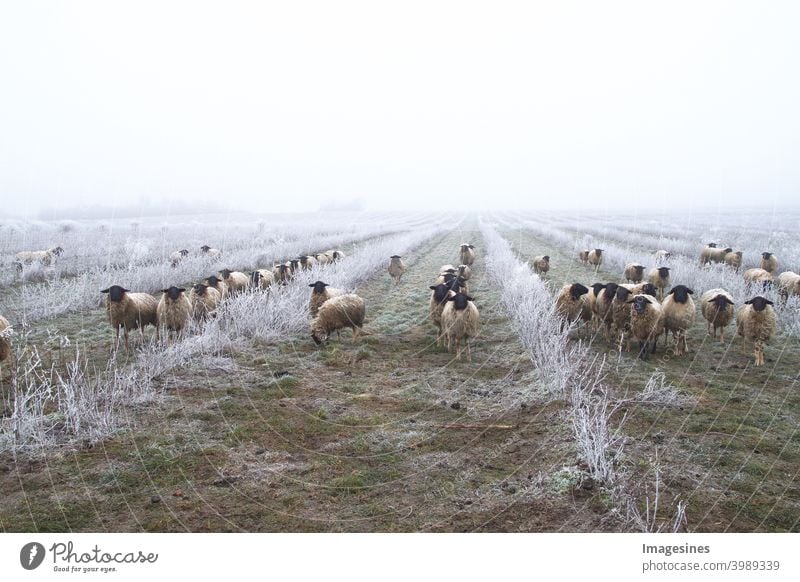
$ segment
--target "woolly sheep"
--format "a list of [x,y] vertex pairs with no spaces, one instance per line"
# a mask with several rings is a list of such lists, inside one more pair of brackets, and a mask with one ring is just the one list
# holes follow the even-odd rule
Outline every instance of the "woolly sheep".
[[613,322],[613,312],[611,311],[612,303],[617,291],[619,285],[615,283],[611,282],[605,285],[598,293],[594,305],[594,310],[597,320],[597,326],[603,325],[605,329],[605,335],[607,339],[611,339],[611,330]]
[[312,255],[304,255],[300,257],[300,265],[303,270],[309,270],[314,266],[318,264],[317,259]]
[[665,340],[668,333],[672,332],[674,343],[674,354],[678,356],[688,352],[688,342],[685,334],[695,322],[696,314],[695,305],[692,298],[693,290],[684,285],[677,285],[669,291],[662,304],[664,323]]
[[764,346],[777,331],[777,320],[772,302],[761,296],[757,296],[747,301],[738,311],[736,316],[737,324],[737,332],[743,339],[743,353],[746,353],[747,341],[752,341],[754,345],[755,366],[759,366],[765,364]]
[[227,286],[231,295],[240,293],[247,289],[250,282],[250,280],[247,275],[241,272],[228,269],[222,269],[219,273]]
[[459,262],[464,265],[471,266],[474,262],[475,258],[474,245],[467,243],[462,243],[460,246]]
[[321,281],[317,281],[308,286],[313,288],[313,289],[309,303],[309,310],[311,317],[317,316],[319,310],[322,305],[330,299],[344,294],[343,290],[331,287],[328,284]]
[[351,328],[353,332],[353,343],[357,340],[359,330],[363,327],[365,316],[365,301],[356,294],[345,294],[333,297],[327,301],[320,307],[316,317],[313,321],[311,327],[312,338],[317,345],[325,342],[333,331],[338,331],[345,328]]
[[457,272],[458,276],[466,282],[468,282],[471,278],[471,267],[464,264],[458,265]]
[[589,292],[589,289],[580,283],[565,284],[556,296],[555,303],[556,313],[566,320],[567,325],[581,318],[584,302],[581,297]]
[[662,263],[670,260],[671,256],[671,252],[664,250],[657,250],[654,255],[657,263]]
[[585,249],[580,251],[579,251],[578,255],[579,259],[584,265],[588,265],[588,258],[590,251],[591,250]]
[[785,271],[778,276],[778,283],[781,295],[787,297],[790,295],[796,295],[800,296],[800,275],[791,271]]
[[755,284],[760,283],[762,288],[765,289],[772,285],[773,277],[771,273],[763,269],[757,268],[753,268],[744,271],[743,276],[748,288],[752,288]]
[[390,263],[388,268],[388,272],[396,285],[399,285],[402,276],[406,270],[406,267],[403,261],[401,256],[397,255],[392,255],[390,258]]
[[588,254],[587,260],[589,264],[595,267],[595,271],[597,271],[603,262],[603,249],[592,249]]
[[702,293],[700,305],[702,314],[708,323],[707,329],[709,335],[716,338],[717,333],[717,329],[720,329],[720,342],[724,344],[724,328],[733,320],[734,310],[733,308],[734,300],[731,294],[725,290],[720,288],[715,288]]
[[741,251],[733,251],[725,254],[724,261],[726,264],[734,269],[737,273],[742,264],[743,252]]
[[16,253],[14,262],[18,271],[22,271],[25,265],[30,265],[37,263],[43,266],[50,266],[55,263],[56,258],[63,253],[63,249],[59,246],[45,250],[33,251],[23,251]]
[[534,272],[537,274],[545,274],[549,271],[550,265],[550,256],[546,255],[534,257],[533,262],[532,261]]
[[228,296],[229,290],[227,284],[223,280],[219,279],[216,275],[212,275],[204,280],[203,283],[209,287],[215,289],[220,295],[220,301],[225,300]]
[[449,297],[443,310],[441,319],[443,332],[449,353],[454,345],[458,359],[461,360],[461,341],[466,344],[468,361],[472,362],[471,355],[471,339],[477,336],[480,323],[480,314],[471,297],[460,292]]
[[[625,284],[618,285],[618,287],[611,303],[611,319],[618,338],[618,350],[622,351],[624,342],[626,345],[626,351],[630,351],[630,340],[629,336],[630,326],[630,305],[627,300],[634,294],[632,290],[633,285]],[[625,342],[626,337],[629,340]]]
[[648,280],[657,290],[659,299],[663,299],[665,289],[670,286],[670,267],[655,267],[651,269],[648,275]]
[[222,251],[219,249],[213,248],[208,245],[204,245],[200,247],[200,249],[203,255],[210,259],[215,260],[220,259],[222,255]]
[[220,303],[222,298],[221,294],[216,288],[200,283],[193,285],[190,294],[190,300],[192,307],[192,314],[195,320],[201,321],[213,315]]
[[293,275],[292,269],[290,263],[286,262],[287,263],[281,263],[274,265],[272,269],[273,279],[277,284],[286,285],[290,281]]
[[447,299],[456,294],[446,285],[442,283],[441,284],[433,285],[429,287],[432,291],[429,303],[429,314],[432,321],[436,326],[438,331],[436,341],[438,347],[441,343],[442,337],[442,325],[441,320],[442,312],[447,302]]
[[636,263],[628,263],[625,267],[624,272],[624,276],[626,281],[634,283],[640,283],[644,278],[644,266],[640,264]]
[[10,358],[11,351],[11,334],[13,333],[13,329],[7,319],[0,315],[0,363]]
[[171,253],[170,257],[171,267],[177,267],[180,263],[190,252],[186,249],[182,249]]
[[596,329],[599,320],[593,317],[596,312],[596,303],[597,297],[601,290],[605,288],[605,284],[599,283],[594,283],[589,288],[587,294],[583,296],[585,305],[584,309],[588,309],[590,311],[590,315],[588,318],[584,318],[584,314],[582,312],[582,318],[586,321],[592,320],[593,324],[593,329]]
[[157,304],[157,316],[158,328],[165,330],[168,338],[171,331],[179,336],[189,324],[192,313],[192,305],[190,299],[185,293],[186,289],[172,286],[167,289],[162,290],[162,295]]
[[700,266],[702,266],[711,263],[723,263],[727,254],[733,252],[733,249],[729,247],[725,248],[716,248],[716,246],[709,246],[714,243],[709,243],[709,245],[702,250],[700,256]]
[[144,341],[144,327],[148,325],[154,325],[158,334],[157,306],[159,302],[155,297],[147,293],[134,293],[118,285],[113,285],[100,291],[107,295],[106,307],[110,324],[115,330],[115,350],[119,344],[119,331],[121,326],[124,330],[125,349],[129,349],[128,333],[132,329],[139,329]]
[[329,263],[335,263],[339,261],[345,257],[345,255],[342,251],[335,249],[330,249],[324,253],[329,259]]
[[438,276],[435,282],[436,284],[445,283],[445,279],[458,276],[457,274],[458,270],[451,265],[442,265]]
[[269,289],[274,281],[274,279],[272,271],[264,269],[258,269],[251,272],[249,276],[249,285],[254,288],[259,288],[263,290]]
[[[664,326],[663,310],[657,299],[649,295],[639,293],[628,300],[631,309],[630,326],[631,336],[639,342],[639,355],[640,359],[646,359],[649,351],[655,354],[659,335],[663,332]],[[648,344],[652,343],[652,349],[648,351]]]
[[778,260],[776,256],[772,253],[768,252],[762,252],[761,257],[760,268],[765,270],[772,274],[774,274],[778,267]]
[[319,253],[311,255],[318,263],[320,265],[325,265],[331,263],[332,259],[333,258],[325,253]]

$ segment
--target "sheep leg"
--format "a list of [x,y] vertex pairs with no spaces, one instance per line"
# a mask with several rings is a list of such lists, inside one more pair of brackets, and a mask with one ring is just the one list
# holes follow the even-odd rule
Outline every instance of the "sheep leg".
[[470,338],[466,338],[465,340],[467,351],[467,358],[469,362],[472,362],[471,353]]
[[126,350],[126,352],[130,352],[129,341],[129,335],[127,327],[125,327],[124,332],[124,338]]
[[359,334],[359,330],[357,326],[354,326],[353,328],[353,332],[352,343],[356,343]]

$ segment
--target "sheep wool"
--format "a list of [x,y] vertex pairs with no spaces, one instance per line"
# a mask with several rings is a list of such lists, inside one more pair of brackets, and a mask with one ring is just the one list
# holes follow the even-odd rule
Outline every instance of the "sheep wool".
[[399,285],[402,275],[406,272],[406,267],[403,261],[401,256],[397,255],[392,255],[390,258],[390,263],[388,268],[388,272],[396,285]]
[[778,267],[778,260],[776,256],[772,253],[768,252],[763,252],[761,256],[760,268],[765,270],[772,274],[774,274]]
[[179,250],[170,254],[170,262],[172,267],[177,267],[181,262],[189,253],[189,251],[185,249]]
[[764,289],[772,284],[773,278],[772,274],[763,269],[756,268],[744,270],[743,276],[744,280],[747,284],[749,288],[755,284],[760,283]]
[[707,291],[702,294],[700,304],[702,314],[704,318],[708,323],[708,334],[716,338],[718,328],[720,331],[720,342],[724,344],[724,328],[733,320],[734,312],[734,300],[731,294],[725,290],[720,288],[715,288]]
[[726,254],[724,258],[724,262],[729,266],[733,268],[737,273],[742,264],[743,252],[741,251],[733,251]]
[[603,249],[598,248],[590,251],[587,258],[589,265],[595,266],[595,272],[603,262]]
[[555,303],[556,313],[566,320],[566,324],[570,324],[580,318],[584,307],[584,301],[580,298],[589,292],[588,288],[578,283],[564,285],[556,296]]
[[184,289],[172,285],[170,288],[162,290],[162,295],[157,306],[157,320],[159,328],[166,330],[167,334],[174,332],[179,335],[188,327],[192,313],[192,304]]
[[317,281],[308,286],[313,288],[313,289],[309,303],[309,312],[312,318],[317,316],[319,310],[324,303],[330,299],[344,294],[343,290],[331,287],[328,284],[321,281]]
[[429,314],[432,321],[436,326],[438,331],[436,344],[441,346],[442,334],[442,326],[441,319],[443,310],[449,297],[454,296],[455,292],[450,289],[445,283],[429,286],[432,291],[429,303]]
[[46,250],[32,251],[22,251],[15,254],[15,262],[17,269],[21,271],[25,265],[31,265],[35,263],[41,264],[43,266],[50,266],[55,263],[56,258],[62,254],[63,250],[59,245],[58,247],[50,248]]
[[114,285],[100,291],[107,295],[106,306],[109,321],[116,334],[115,341],[115,346],[119,346],[119,330],[123,327],[126,349],[129,349],[128,335],[130,330],[138,328],[144,341],[144,326],[151,325],[157,328],[158,323],[157,316],[158,299],[147,293],[134,293],[118,285]]
[[662,304],[664,319],[664,327],[665,335],[672,332],[674,343],[674,355],[681,355],[688,352],[688,342],[685,334],[695,322],[696,314],[695,304],[691,296],[694,291],[683,285],[676,285],[667,295]]
[[221,301],[221,295],[217,289],[203,284],[195,284],[192,289],[189,297],[192,307],[192,314],[195,320],[201,321],[206,319],[214,314]]
[[317,259],[312,255],[305,255],[300,257],[300,265],[303,270],[310,270],[314,266],[318,264]]
[[211,288],[214,288],[220,295],[220,300],[223,301],[228,297],[229,291],[227,284],[216,276],[212,275],[204,280],[204,284]]
[[458,266],[457,271],[458,276],[466,282],[470,280],[471,276],[471,267],[467,265],[462,264]]
[[587,248],[583,250],[579,251],[578,256],[579,260],[585,265],[588,265],[588,257],[590,252]]
[[777,320],[772,302],[761,296],[757,296],[745,302],[736,314],[737,326],[737,332],[743,339],[743,350],[746,354],[747,340],[752,341],[754,345],[755,366],[759,366],[765,364],[764,349],[765,345],[777,331]]
[[652,342],[652,353],[656,351],[658,337],[664,330],[663,308],[656,298],[645,294],[634,295],[629,301],[631,311],[630,324],[631,336],[639,342],[639,357],[643,359],[647,358],[648,346]]
[[474,262],[475,258],[474,245],[467,243],[462,243],[460,246],[459,262],[464,265],[471,266]]
[[733,252],[733,249],[729,247],[725,248],[718,248],[709,245],[703,249],[700,254],[700,266],[702,266],[711,263],[723,263],[727,254]]
[[670,268],[661,266],[651,269],[648,275],[648,280],[656,289],[658,294],[658,298],[662,299],[664,295],[664,291],[670,284]]
[[787,297],[790,295],[795,295],[800,296],[800,275],[791,271],[787,271],[780,274],[778,278],[778,282],[780,291],[783,296]]
[[545,274],[549,271],[550,265],[550,257],[546,255],[534,257],[532,262],[534,271],[537,274]]
[[202,254],[207,258],[212,260],[216,260],[221,258],[223,252],[219,249],[213,248],[208,245],[203,245],[200,249]]
[[640,264],[636,263],[628,263],[625,267],[624,272],[624,276],[626,281],[634,283],[639,283],[643,281],[644,277],[644,266]]
[[231,295],[240,293],[248,287],[250,281],[247,275],[241,272],[236,271],[232,271],[229,269],[224,269],[219,272],[222,277],[222,279],[227,286]]
[[454,346],[457,355],[457,359],[461,359],[461,342],[466,343],[467,353],[467,358],[471,363],[471,339],[477,336],[480,323],[480,314],[471,297],[463,293],[457,293],[447,299],[441,318],[443,332],[449,353]]
[[269,289],[274,281],[274,279],[272,271],[264,269],[258,269],[250,272],[250,286],[264,290]]
[[630,339],[629,335],[630,329],[630,305],[627,300],[634,294],[633,289],[634,286],[629,284],[620,284],[611,303],[611,319],[618,338],[618,348],[621,352],[627,336],[628,341],[626,345],[626,351],[630,351]]
[[353,329],[353,343],[357,340],[359,330],[363,327],[365,316],[365,301],[356,294],[345,294],[333,297],[322,305],[311,325],[311,332],[312,338],[317,345],[327,341],[331,333],[346,328]]
[[6,361],[10,357],[11,351],[11,337],[13,330],[7,319],[0,315],[0,362]]

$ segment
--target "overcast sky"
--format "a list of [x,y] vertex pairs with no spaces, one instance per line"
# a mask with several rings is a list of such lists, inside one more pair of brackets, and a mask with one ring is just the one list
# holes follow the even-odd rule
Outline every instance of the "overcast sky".
[[0,197],[20,201],[15,211],[28,212],[52,205],[127,204],[141,199],[216,200],[227,205],[265,210],[315,209],[324,201],[363,199],[371,209],[594,206],[626,208],[764,203],[778,207],[800,199],[800,2],[611,1],[483,2],[282,1],[278,2],[98,2],[2,1],[0,11]]

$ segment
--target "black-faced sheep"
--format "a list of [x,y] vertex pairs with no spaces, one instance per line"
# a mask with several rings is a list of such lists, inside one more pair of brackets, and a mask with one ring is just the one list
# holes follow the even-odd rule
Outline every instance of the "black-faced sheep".
[[765,290],[771,286],[773,282],[773,275],[764,269],[756,268],[748,269],[743,273],[743,278],[747,285],[748,290],[755,287],[759,287]]
[[545,274],[549,271],[550,265],[550,257],[547,255],[533,257],[535,258],[532,260],[533,269],[536,274]]
[[331,287],[328,284],[321,281],[317,281],[308,286],[313,288],[313,289],[309,303],[309,312],[312,318],[317,316],[318,312],[322,305],[330,299],[344,294],[343,290]]
[[437,346],[441,344],[442,337],[442,326],[441,319],[443,310],[449,297],[455,295],[455,292],[450,289],[447,285],[441,283],[429,287],[432,291],[429,303],[429,314],[432,321],[437,328]]
[[640,264],[636,263],[628,263],[625,267],[624,272],[624,276],[626,281],[634,283],[640,283],[644,278],[644,266]]
[[747,301],[738,311],[736,316],[737,324],[737,332],[743,339],[743,353],[746,353],[748,339],[754,343],[755,366],[759,366],[765,364],[764,347],[776,332],[777,328],[777,320],[772,302],[761,296],[757,296]]
[[604,249],[597,248],[590,251],[588,254],[587,260],[589,265],[594,266],[596,273],[603,261],[603,254]]
[[727,253],[724,258],[724,262],[729,266],[733,268],[737,273],[742,264],[743,255],[743,251],[732,251]]
[[657,250],[654,255],[656,263],[663,263],[669,261],[671,258],[671,252],[664,250]]
[[[293,275],[292,269],[290,263],[287,262],[274,265],[272,269],[273,279],[275,282],[281,285],[286,285],[291,280]],[[321,261],[320,264],[324,264]]]
[[249,277],[250,287],[264,290],[269,289],[274,281],[274,277],[272,271],[264,269],[258,269],[251,272]]
[[725,290],[720,288],[716,288],[707,291],[702,294],[700,303],[701,309],[701,313],[708,323],[708,334],[716,338],[718,328],[720,331],[720,342],[724,344],[724,328],[733,320],[734,312],[734,300],[731,294]]
[[240,293],[246,290],[250,282],[250,280],[247,275],[241,272],[228,269],[222,269],[219,273],[227,286],[230,294],[232,295]]
[[761,257],[760,268],[763,269],[772,274],[774,274],[778,267],[778,259],[773,253],[769,252],[762,252]]
[[200,249],[202,254],[209,259],[215,260],[220,259],[222,255],[222,251],[219,249],[213,248],[208,245],[204,245],[200,247]]
[[661,266],[651,269],[648,275],[648,281],[656,288],[659,299],[663,299],[665,289],[670,286],[670,268]]
[[204,320],[212,316],[219,305],[222,299],[221,295],[217,289],[201,283],[194,284],[190,293],[190,300],[192,307],[192,314],[195,320],[200,321]]
[[406,270],[406,267],[403,261],[401,256],[397,255],[392,255],[390,258],[390,263],[388,268],[388,272],[393,280],[395,285],[399,285],[401,279]]
[[471,275],[471,267],[467,265],[462,264],[457,267],[457,275],[466,282],[470,281]]
[[471,339],[477,336],[479,330],[480,320],[479,310],[475,305],[471,297],[463,293],[458,293],[449,297],[442,312],[442,328],[449,352],[455,347],[457,359],[461,359],[461,342],[466,343],[467,353],[467,358],[471,363]]
[[686,333],[695,322],[696,314],[695,305],[692,298],[693,290],[683,285],[677,285],[669,291],[662,304],[664,323],[665,340],[668,333],[672,332],[674,343],[674,355],[681,355],[688,351],[688,345]]
[[171,267],[177,267],[184,258],[189,255],[189,251],[186,249],[182,249],[171,253],[170,257]]
[[220,295],[220,301],[225,300],[228,296],[229,292],[227,284],[222,280],[215,275],[212,275],[204,280],[203,283],[207,286],[216,290]]
[[597,319],[598,326],[603,326],[606,338],[610,340],[612,331],[613,320],[612,303],[617,291],[619,285],[615,283],[611,282],[605,285],[598,293],[594,305],[594,312]]
[[168,340],[170,335],[173,331],[178,337],[188,327],[192,313],[192,306],[191,301],[185,292],[186,288],[181,288],[172,286],[167,289],[162,290],[162,295],[157,305],[157,316],[158,328],[166,331],[167,338]]
[[578,256],[579,260],[585,265],[588,265],[588,259],[590,251],[589,249],[585,249],[580,251],[579,250]]
[[467,243],[462,243],[460,246],[459,260],[460,264],[471,266],[474,262],[475,258],[474,245]]
[[577,320],[581,317],[585,302],[581,297],[588,293],[590,289],[579,283],[568,284],[563,286],[557,295],[555,301],[555,307],[556,313],[564,319],[567,325]]
[[722,248],[717,248],[716,245],[710,246],[715,243],[709,243],[709,245],[702,250],[700,254],[700,267],[710,263],[723,263],[727,254],[733,252],[732,247]]
[[346,254],[339,250],[335,249],[330,249],[324,253],[329,259],[329,263],[334,263],[338,262],[344,258]]
[[147,293],[133,293],[119,285],[114,285],[100,291],[107,295],[106,305],[109,321],[116,334],[114,346],[116,350],[119,344],[119,330],[123,327],[126,349],[130,349],[128,335],[130,330],[139,329],[144,342],[144,327],[151,324],[157,328],[158,323],[157,316],[158,299]]
[[331,298],[322,305],[311,325],[311,337],[318,346],[327,340],[332,332],[351,327],[353,331],[353,343],[357,340],[359,330],[363,327],[365,316],[365,301],[356,294],[345,294]]
[[800,296],[800,275],[791,271],[785,271],[778,276],[778,282],[780,293],[784,298],[788,298],[788,296],[793,295]]
[[305,255],[300,257],[300,265],[303,270],[309,270],[319,263],[318,262],[314,255]]
[[[631,311],[630,324],[631,336],[639,342],[639,358],[646,359],[649,352],[655,353],[658,339],[664,328],[663,310],[657,299],[649,295],[640,294],[628,299]],[[651,349],[647,348],[652,345]]]

